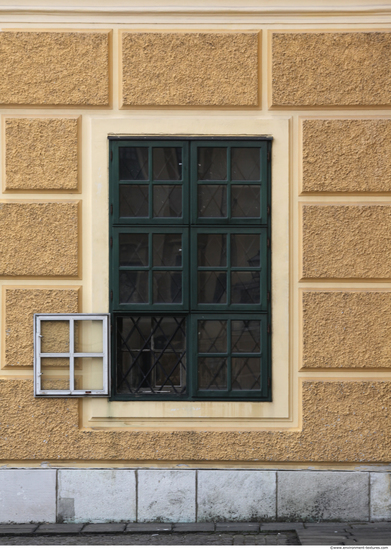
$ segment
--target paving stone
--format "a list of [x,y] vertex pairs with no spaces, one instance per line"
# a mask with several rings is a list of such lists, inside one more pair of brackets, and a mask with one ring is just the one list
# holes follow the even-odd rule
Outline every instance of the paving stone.
[[0,524],[0,535],[3,534],[16,534],[14,535],[33,533],[37,527],[39,525],[37,524]]
[[242,523],[229,522],[225,523],[216,523],[216,531],[234,532],[238,531],[247,532],[258,532],[259,530],[260,524],[251,522],[252,523]]
[[197,494],[198,506],[198,521],[256,521],[276,519],[276,472],[272,471],[214,470],[199,470],[198,475],[198,490]]
[[214,523],[177,523],[173,525],[173,531],[176,532],[212,532],[216,529]]
[[83,529],[84,524],[41,524],[38,528],[36,532],[38,534],[50,533],[51,534],[71,534],[78,533]]
[[304,523],[296,522],[271,522],[269,523],[262,523],[261,526],[260,530],[261,532],[266,531],[284,531],[289,530],[304,529]]
[[163,532],[163,531],[167,532],[171,532],[172,528],[172,523],[131,523],[127,525],[125,532],[137,532],[152,533]]
[[109,533],[124,532],[126,525],[125,523],[106,523],[104,524],[91,524],[87,525],[83,528],[82,533]]
[[235,535],[234,537],[233,544],[235,545],[239,545],[243,546],[245,543],[245,536],[243,535]]

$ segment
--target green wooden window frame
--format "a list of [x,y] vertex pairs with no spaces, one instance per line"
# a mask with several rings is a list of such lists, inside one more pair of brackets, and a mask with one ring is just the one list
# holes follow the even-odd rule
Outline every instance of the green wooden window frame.
[[[271,401],[271,254],[270,250],[271,228],[271,138],[221,139],[184,139],[120,138],[109,136],[110,212],[110,312],[112,316],[112,400],[160,400]],[[148,323],[160,330],[162,326],[171,326],[172,335],[167,335],[168,348],[162,349],[145,335],[138,354],[149,352],[160,358],[172,354],[177,380],[182,380],[177,392],[171,379],[171,394],[164,382],[158,383],[158,374],[145,391],[127,384],[127,369],[122,365],[124,354],[132,358],[130,340]],[[226,246],[225,258],[215,265],[201,265],[197,243],[217,235]],[[155,245],[165,235],[172,235],[174,242],[181,243],[181,259],[169,265],[157,265],[154,259]],[[227,349],[206,351],[199,344],[199,327],[218,326],[219,320],[226,333],[219,336]],[[204,281],[207,288],[209,274],[226,284],[226,294],[216,303],[209,303],[198,290],[198,281]],[[245,263],[234,258],[233,250],[237,243],[259,244],[259,254],[251,256],[251,245]],[[163,151],[168,154],[175,150],[175,169],[158,172],[153,159],[160,159]],[[156,289],[159,277],[168,277],[171,283],[168,299],[175,302],[167,304]],[[174,207],[160,214],[156,197],[169,197],[174,196]],[[242,327],[247,339],[243,349],[239,349],[233,342],[237,337],[238,327]],[[140,241],[141,257],[126,256],[136,241]],[[180,331],[185,341],[185,349],[173,345]],[[129,156],[137,168],[132,171],[120,160]],[[144,290],[132,295],[133,280]],[[247,156],[253,160],[252,171],[243,163]],[[182,294],[179,299],[175,290],[182,281]],[[247,202],[240,203],[241,192],[247,194]],[[209,169],[206,159],[218,159]],[[126,324],[132,327],[127,337],[123,329]],[[212,374],[219,364],[223,365],[217,375]],[[260,328],[256,339],[252,327]],[[247,205],[246,213],[241,204]]]

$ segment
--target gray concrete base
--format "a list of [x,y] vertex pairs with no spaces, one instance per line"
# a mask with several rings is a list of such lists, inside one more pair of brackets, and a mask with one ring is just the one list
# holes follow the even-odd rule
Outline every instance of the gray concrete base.
[[60,523],[71,524],[116,522],[137,525],[159,523],[162,527],[168,523],[243,522],[318,522],[391,521],[391,474],[374,472],[330,471],[211,470],[139,469],[0,469],[0,523]]

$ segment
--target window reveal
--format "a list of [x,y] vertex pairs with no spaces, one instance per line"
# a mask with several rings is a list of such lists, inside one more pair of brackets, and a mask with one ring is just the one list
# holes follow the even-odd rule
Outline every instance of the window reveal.
[[110,305],[113,321],[112,355],[113,363],[112,399],[153,399],[270,400],[270,161],[270,141],[258,139],[248,140],[132,140],[110,139]]

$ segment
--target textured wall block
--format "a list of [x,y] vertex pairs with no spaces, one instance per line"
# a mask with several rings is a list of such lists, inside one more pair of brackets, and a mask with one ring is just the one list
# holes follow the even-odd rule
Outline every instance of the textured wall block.
[[303,368],[391,368],[391,292],[366,292],[303,292]]
[[5,183],[5,190],[61,190],[72,191],[77,190],[78,184],[78,118],[48,118],[6,118],[5,123],[5,170],[6,174]]
[[63,289],[17,288],[6,288],[5,293],[5,360],[6,366],[33,366],[33,313],[78,313],[78,289],[74,288]]
[[302,276],[310,278],[391,278],[391,240],[390,236],[391,218],[391,207],[378,205],[353,206],[347,205],[304,205],[302,210],[303,252],[303,261]]
[[196,517],[195,504],[195,471],[161,470],[138,470],[138,522],[195,522]]
[[86,469],[79,470],[59,470],[58,479],[58,514],[57,521],[74,522],[79,523],[92,522],[97,523],[127,521],[132,522],[136,521],[136,479],[134,470],[120,470],[112,469],[108,470],[100,469],[96,470]]
[[369,521],[369,474],[358,472],[330,472],[286,471],[277,473],[278,495],[277,500],[277,517],[282,520],[313,521],[331,520],[340,521]]
[[302,188],[304,192],[391,192],[391,120],[378,119],[368,120],[303,120],[303,171]]
[[122,37],[122,106],[144,105],[149,106],[169,105],[188,106],[258,106],[258,33],[216,33],[212,32],[198,33],[137,33],[123,32]]
[[56,520],[56,471],[52,469],[42,470],[29,469],[25,470],[17,469],[19,470],[4,470],[0,471],[0,523],[8,523],[13,522],[18,523],[45,522],[54,523]]
[[370,517],[371,521],[391,521],[391,473],[370,473],[370,491],[371,495],[370,504]]
[[200,470],[198,474],[198,521],[259,521],[263,519],[276,519],[276,472],[239,471],[228,470],[224,471],[213,470],[209,471]]
[[0,276],[49,276],[74,277],[78,275],[78,202],[5,203],[0,203]]
[[391,47],[391,32],[340,32],[336,33],[314,32],[309,33],[299,32],[295,33],[272,33],[272,106],[379,106],[391,104],[391,66],[389,62]]
[[105,106],[109,104],[109,33],[105,31],[99,32],[46,32],[2,31],[0,35],[0,104],[9,105],[40,105],[44,106],[57,105]]

